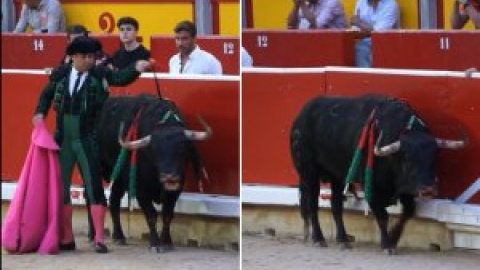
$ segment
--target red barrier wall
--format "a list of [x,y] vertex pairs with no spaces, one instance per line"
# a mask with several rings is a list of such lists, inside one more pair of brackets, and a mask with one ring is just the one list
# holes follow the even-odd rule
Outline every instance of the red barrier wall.
[[2,51],[2,69],[43,69],[47,67],[56,67],[64,57],[67,41],[66,34],[44,34],[40,35],[26,34],[22,34],[2,33],[2,39],[1,43]]
[[[204,160],[205,165],[210,177],[210,183],[205,183],[205,192],[210,194],[239,195],[239,82],[223,80],[183,80],[162,78],[160,84],[161,91],[164,96],[175,101],[185,115],[192,128],[201,128],[194,115],[201,114],[215,132],[210,140],[197,143]],[[31,119],[40,93],[47,80],[47,75],[15,74],[2,74],[2,162],[2,180],[12,180],[16,181],[19,177],[28,148],[32,129]],[[136,94],[143,92],[156,94],[153,81],[149,78],[141,78],[129,87],[112,89],[112,94],[123,93]],[[192,191],[199,190],[191,177],[187,181],[187,190]],[[51,112],[48,118],[49,128],[53,130],[55,112]],[[74,177],[74,183],[80,184],[81,180],[77,172]]]
[[334,30],[307,30],[309,31],[295,30],[272,31],[270,30],[244,30],[242,33],[242,44],[253,58],[254,65],[260,67],[310,67],[333,66],[355,66],[354,43],[358,33],[350,31]]
[[405,31],[391,31],[372,33],[372,54],[374,67],[391,68],[420,69],[447,70],[459,71],[474,67],[480,70],[480,54],[478,53],[480,46],[480,32],[478,31]]
[[242,174],[244,183],[260,183],[276,185],[296,185],[296,173],[292,166],[288,145],[291,123],[305,102],[316,96],[325,92],[325,79],[323,73],[277,74],[242,73]]
[[[239,60],[239,37],[208,36],[197,36],[197,44],[204,50],[212,54],[221,62],[223,70],[223,74],[238,75],[240,67]],[[158,72],[168,72],[169,70],[168,64],[171,57],[178,52],[175,45],[175,41],[173,36],[160,35],[151,37],[151,48],[152,56],[157,62],[156,68]]]
[[90,36],[97,38],[102,44],[102,48],[105,53],[110,57],[112,57],[115,52],[122,46],[122,42],[120,40],[118,35],[114,34],[96,34]]
[[[457,197],[480,176],[480,168],[477,163],[480,158],[480,114],[478,106],[480,102],[480,79],[472,78],[449,77],[442,75],[430,76],[382,74],[339,71],[328,71],[324,74],[262,73],[248,72],[242,75],[243,107],[242,129],[243,139],[242,148],[243,158],[243,183],[272,184],[288,186],[297,186],[298,179],[291,160],[289,149],[289,132],[292,121],[306,101],[315,96],[323,94],[355,96],[367,93],[382,93],[406,99],[418,113],[425,120],[436,136],[454,139],[460,138],[460,128],[466,132],[470,142],[467,148],[458,151],[446,150],[440,151],[437,167],[437,174],[439,178],[440,197],[453,199]],[[469,202],[480,203],[480,193]],[[318,81],[307,79],[316,76]],[[300,97],[298,93],[309,93]]]

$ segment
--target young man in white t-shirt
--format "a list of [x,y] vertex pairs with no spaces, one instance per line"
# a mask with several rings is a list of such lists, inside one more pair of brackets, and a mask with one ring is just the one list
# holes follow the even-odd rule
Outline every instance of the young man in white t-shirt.
[[174,28],[175,36],[175,41],[179,52],[171,57],[169,63],[169,74],[197,74],[222,75],[222,66],[218,59],[211,54],[201,49],[195,42],[197,32],[196,27],[191,21],[182,21]]

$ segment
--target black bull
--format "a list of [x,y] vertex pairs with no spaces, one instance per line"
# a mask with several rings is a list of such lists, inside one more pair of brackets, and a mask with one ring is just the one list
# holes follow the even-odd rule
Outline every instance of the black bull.
[[[183,189],[186,162],[190,161],[194,170],[194,174],[198,181],[203,167],[201,159],[193,141],[207,139],[211,134],[211,129],[202,121],[206,131],[202,132],[188,130],[182,116],[173,102],[156,98],[152,96],[143,95],[135,97],[111,97],[104,105],[101,112],[97,130],[103,179],[109,181],[113,169],[122,146],[130,150],[138,150],[136,176],[136,197],[146,219],[150,236],[150,247],[158,252],[173,248],[170,232],[170,225],[174,215],[174,207]],[[116,243],[125,244],[125,239],[120,220],[120,202],[125,192],[129,187],[130,158],[127,159],[120,172],[118,179],[113,183],[109,203],[113,226],[112,238]],[[138,136],[136,141],[124,141],[127,132],[137,114],[141,110],[138,122]],[[163,226],[160,238],[157,232],[157,212],[153,204],[154,202],[158,204],[162,203],[162,216]],[[93,228],[91,221],[89,235],[94,236]],[[127,128],[119,134],[122,124]]]
[[[302,217],[305,225],[305,239],[309,239],[310,223],[312,227],[312,239],[317,246],[327,246],[318,221],[317,211],[320,188],[319,181],[331,182],[332,193],[331,206],[337,230],[336,238],[342,248],[350,248],[349,237],[345,230],[342,214],[343,210],[343,191],[345,187],[345,179],[354,153],[364,126],[375,107],[376,134],[382,133],[375,147],[375,157],[373,171],[373,197],[370,206],[380,228],[382,248],[390,254],[394,252],[407,220],[413,216],[415,211],[415,197],[421,189],[435,185],[434,164],[437,148],[459,148],[465,146],[465,141],[452,141],[436,139],[415,113],[409,105],[396,99],[382,96],[365,96],[357,98],[335,97],[320,97],[312,100],[306,104],[294,122],[291,130],[290,145],[294,165],[299,174],[300,204]],[[399,222],[388,231],[388,214],[385,208],[398,200],[402,203],[402,212]],[[359,173],[355,178],[363,183],[363,174]],[[366,167],[364,161],[360,168]]]

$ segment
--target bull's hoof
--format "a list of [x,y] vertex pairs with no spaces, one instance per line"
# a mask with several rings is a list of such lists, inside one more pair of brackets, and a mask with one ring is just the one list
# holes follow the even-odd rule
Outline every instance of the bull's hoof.
[[160,248],[159,246],[151,246],[150,249],[151,252],[160,253],[161,253]]
[[168,246],[160,246],[159,249],[159,253],[164,253],[169,252],[174,250],[174,247],[170,245]]
[[118,245],[127,245],[126,239],[113,239],[113,242]]
[[340,250],[343,250],[352,249],[352,246],[350,242],[340,242],[339,244]]
[[350,242],[355,242],[355,236],[347,234],[347,240]]
[[314,241],[313,244],[314,247],[320,247],[325,248],[323,247],[328,247],[328,246],[325,240],[322,240],[318,241]]
[[385,248],[384,250],[384,254],[389,255],[396,255],[398,254],[396,248]]

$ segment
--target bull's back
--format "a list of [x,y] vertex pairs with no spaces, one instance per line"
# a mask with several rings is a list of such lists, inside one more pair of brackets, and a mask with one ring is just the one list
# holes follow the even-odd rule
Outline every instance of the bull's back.
[[372,110],[389,98],[381,96],[365,96],[358,98],[327,96],[321,96],[310,101],[305,105],[295,120],[292,126],[291,137],[291,145],[292,157],[298,170],[306,166],[315,166],[324,173],[324,176],[340,178],[344,178],[362,132],[363,126],[365,125]]

